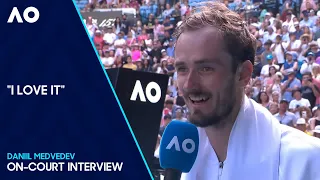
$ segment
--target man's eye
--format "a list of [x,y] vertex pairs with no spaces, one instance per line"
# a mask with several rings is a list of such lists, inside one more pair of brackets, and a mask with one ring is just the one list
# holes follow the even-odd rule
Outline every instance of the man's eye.
[[180,68],[177,68],[177,72],[186,72],[187,70],[187,68],[182,67],[178,67]]
[[201,67],[201,71],[206,72],[214,71],[214,68],[208,67],[203,67],[202,69]]

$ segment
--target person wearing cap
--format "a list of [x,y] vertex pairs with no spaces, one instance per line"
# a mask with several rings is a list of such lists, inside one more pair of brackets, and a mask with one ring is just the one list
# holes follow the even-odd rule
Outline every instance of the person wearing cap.
[[289,70],[291,73],[292,71],[295,72],[298,68],[298,62],[294,61],[293,57],[296,53],[291,51],[287,51],[285,55],[286,58],[285,62],[281,68],[280,71],[284,76],[284,80],[287,80],[288,78],[288,74]]
[[295,32],[294,23],[292,19],[293,19],[292,13],[290,12],[289,11],[286,15],[286,19],[282,24],[282,26],[287,26],[288,31],[291,32]]
[[275,42],[277,34],[275,33],[273,28],[272,26],[268,26],[267,29],[267,34],[266,32],[263,36],[263,41],[266,42],[269,40],[272,40],[270,41]]
[[280,102],[279,108],[279,112],[273,116],[280,122],[280,123],[288,126],[293,127],[297,120],[297,118],[293,112],[288,111],[289,103],[287,100],[283,99]]
[[269,64],[267,58],[268,55],[271,55],[273,59],[274,56],[275,58],[275,55],[273,51],[271,49],[271,45],[274,43],[270,40],[269,40],[265,42],[264,45],[264,51],[261,55],[261,65],[263,66]]
[[312,135],[308,130],[307,132],[307,127],[306,120],[303,118],[299,118],[296,123],[296,127],[295,125],[296,129],[297,129],[307,134],[308,135],[312,136]]
[[282,92],[284,92],[283,94],[283,98],[289,101],[289,102],[293,99],[292,92],[295,90],[299,89],[301,86],[301,81],[294,76],[296,76],[294,71],[291,69],[289,69],[286,71],[288,75],[288,79],[284,81],[281,87]]
[[312,41],[311,43],[310,41],[308,48],[300,53],[302,54],[306,57],[308,56],[306,55],[310,52],[312,52],[315,56],[315,58],[319,57],[320,55],[319,47],[317,42],[316,41]]
[[319,66],[319,64],[315,63],[315,54],[312,52],[308,52],[307,55],[307,59],[306,57],[307,63],[303,63],[301,67],[300,72],[302,74],[309,73],[307,72],[311,73],[312,72],[312,68],[315,66]]
[[314,130],[311,132],[313,132],[313,136],[320,139],[320,125],[316,126]]
[[304,31],[302,27],[300,27],[299,22],[294,22],[293,25],[294,25],[294,29],[293,33],[295,34],[297,39],[301,39],[300,38],[304,33]]
[[312,28],[314,24],[313,25],[313,21],[309,18],[309,12],[306,10],[302,12],[303,16],[303,20],[301,20],[299,24],[301,28],[302,27],[307,26],[307,27]]

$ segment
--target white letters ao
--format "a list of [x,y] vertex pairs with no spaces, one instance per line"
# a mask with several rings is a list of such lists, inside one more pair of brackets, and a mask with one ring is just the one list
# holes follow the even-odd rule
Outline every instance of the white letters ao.
[[[29,7],[24,10],[23,15],[24,20],[28,22],[29,23],[34,23],[39,19],[40,15],[40,14],[37,8],[33,7]],[[16,18],[18,23],[23,23],[23,21],[20,14],[18,9],[17,7],[13,7],[13,8],[9,17],[7,23],[12,23],[14,19],[15,18]],[[30,12],[32,12],[34,13],[34,17],[30,18],[29,15]]]
[[[146,102],[146,97],[152,103],[156,103],[160,100],[161,96],[161,89],[159,85],[157,83],[153,82],[148,83],[148,84],[146,87],[145,92],[144,92],[140,81],[138,80],[137,80],[134,87],[130,100],[135,102],[139,94],[139,97],[142,102]],[[151,90],[154,89],[156,93],[154,96],[151,94]]]
[[[182,150],[187,153],[191,153],[194,152],[195,148],[195,142],[191,139],[185,139],[182,143]],[[173,145],[174,147],[175,145],[175,150],[177,151],[181,151],[180,149],[179,140],[178,142],[178,137],[176,136],[174,136],[166,148],[167,149],[171,149]],[[191,146],[189,149],[187,146],[187,144],[190,144]]]

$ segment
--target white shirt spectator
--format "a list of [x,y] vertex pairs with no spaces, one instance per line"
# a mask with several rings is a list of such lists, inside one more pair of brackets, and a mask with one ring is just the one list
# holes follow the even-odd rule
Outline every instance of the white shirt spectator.
[[301,20],[299,24],[301,28],[302,27],[307,26],[310,28],[314,27],[313,26],[313,22],[309,17],[307,21],[303,20]]
[[116,39],[116,34],[112,33],[105,33],[103,37],[103,39],[106,43],[111,44],[113,44]]
[[[276,56],[278,63],[283,64],[285,61],[284,52],[282,51],[285,51],[286,44],[284,43],[282,43],[282,47],[281,46],[280,44],[274,44],[270,47],[273,48],[275,46],[276,46],[274,50],[274,52]],[[283,47],[283,50],[282,48]]]
[[118,39],[114,41],[114,46],[122,46],[126,44],[126,41],[122,38],[123,39]]
[[[123,48],[117,48],[115,53],[115,57],[122,56],[123,56],[123,50],[122,52]],[[129,48],[127,48],[127,54],[130,55],[131,55],[131,52]]]
[[[301,98],[299,101],[295,99],[292,100],[289,105],[289,109],[294,109],[298,107],[298,106],[303,107],[311,107],[309,100],[304,98]],[[300,114],[299,111],[295,113],[295,114],[298,120],[300,118]]]
[[312,68],[315,66],[319,66],[319,64],[315,63],[310,64],[308,63],[303,63],[301,67],[300,72],[302,74],[304,74],[308,72],[312,73]]
[[296,30],[294,26],[294,22],[292,20],[288,22],[288,21],[283,22],[282,26],[287,26],[289,32],[295,32]]
[[263,37],[263,41],[264,43],[269,40],[272,40],[270,41],[275,42],[275,40],[277,35],[274,31],[271,35],[267,32],[266,32]]
[[270,65],[268,64],[267,64],[263,66],[261,70],[261,75],[268,76],[269,76],[269,70],[270,66],[274,66],[277,70],[279,70],[279,66],[275,64]]
[[107,57],[101,57],[101,62],[102,60],[103,65],[108,66],[109,66],[113,65],[115,60],[114,57],[110,57],[106,58]]
[[[295,40],[291,45],[291,49],[296,49],[300,47],[301,43],[301,41],[299,40]],[[290,42],[288,42],[284,43],[285,47],[283,48],[287,48],[289,46]]]

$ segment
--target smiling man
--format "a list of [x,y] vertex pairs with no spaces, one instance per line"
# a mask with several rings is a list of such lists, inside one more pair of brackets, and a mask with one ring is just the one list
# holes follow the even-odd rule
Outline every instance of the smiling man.
[[267,109],[247,98],[244,93],[244,89],[250,80],[255,56],[256,39],[251,35],[247,26],[236,13],[232,12],[223,4],[214,2],[205,4],[188,17],[175,32],[177,39],[175,50],[178,89],[182,90],[184,99],[189,109],[189,121],[199,127],[200,144],[197,159],[190,172],[182,175],[182,180],[211,180],[215,179],[224,180],[310,180],[320,179],[320,155],[320,141],[294,129],[280,124]]

